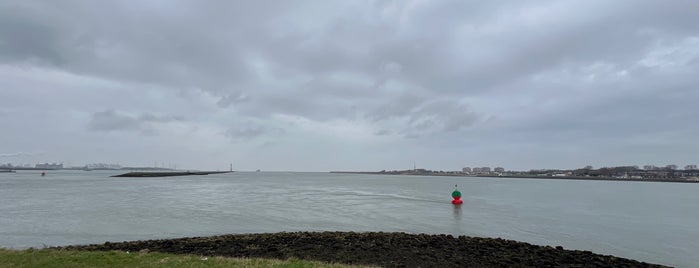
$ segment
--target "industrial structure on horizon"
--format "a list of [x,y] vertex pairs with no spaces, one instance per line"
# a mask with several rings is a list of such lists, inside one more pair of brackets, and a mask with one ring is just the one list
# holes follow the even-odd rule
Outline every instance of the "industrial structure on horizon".
[[570,170],[550,169],[535,169],[527,171],[507,171],[501,167],[496,167],[491,171],[490,167],[463,167],[461,173],[465,175],[505,176],[520,176],[561,177],[603,177],[635,179],[664,179],[687,178],[699,178],[699,170],[695,164],[685,165],[684,169],[678,169],[677,165],[671,164],[664,167],[659,167],[652,165],[646,165],[641,168],[638,166],[628,166],[606,167],[595,169],[591,166],[587,166],[583,168]]
[[51,163],[39,163],[35,165],[35,168],[40,169],[48,169],[50,170],[63,169],[63,164]]

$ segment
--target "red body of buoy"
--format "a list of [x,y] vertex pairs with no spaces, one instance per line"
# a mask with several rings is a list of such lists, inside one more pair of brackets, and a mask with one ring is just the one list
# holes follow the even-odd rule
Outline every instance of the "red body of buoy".
[[[452,199],[453,197],[452,204],[459,205],[457,204],[461,204],[464,202],[461,199],[461,192],[456,189],[452,192]],[[457,186],[458,185],[455,185],[455,189]]]

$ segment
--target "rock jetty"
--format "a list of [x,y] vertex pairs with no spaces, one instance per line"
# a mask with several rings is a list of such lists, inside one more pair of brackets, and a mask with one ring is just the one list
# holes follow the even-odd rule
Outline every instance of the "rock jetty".
[[180,254],[194,254],[207,256],[250,257],[284,259],[295,258],[345,264],[376,265],[384,267],[664,267],[659,265],[606,255],[595,254],[589,251],[566,250],[561,247],[541,246],[497,238],[482,238],[462,236],[373,232],[366,233],[348,232],[294,232],[292,233],[246,234],[125,242],[63,247],[68,250],[92,250],[105,251],[112,250],[136,252],[144,250]]
[[199,171],[193,172],[187,171],[185,172],[131,172],[123,174],[111,176],[112,177],[156,177],[179,176],[203,175],[213,174],[230,173],[230,171],[205,171],[201,172]]

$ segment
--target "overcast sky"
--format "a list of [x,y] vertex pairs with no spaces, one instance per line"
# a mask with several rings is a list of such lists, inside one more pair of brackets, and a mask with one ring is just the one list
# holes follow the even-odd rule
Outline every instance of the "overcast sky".
[[454,170],[467,166],[501,166],[507,169],[576,168],[585,166],[699,164],[699,1],[607,1],[259,1],[54,1],[4,0],[0,2],[0,163],[62,162],[66,164],[113,163],[130,166],[176,165],[187,169],[227,169],[230,162],[238,170],[280,170],[307,171],[409,169],[414,161],[419,168]]

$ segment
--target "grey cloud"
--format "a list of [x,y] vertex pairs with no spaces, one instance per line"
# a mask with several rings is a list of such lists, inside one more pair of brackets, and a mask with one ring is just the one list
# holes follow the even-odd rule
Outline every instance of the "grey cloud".
[[106,110],[106,111],[94,113],[88,125],[89,130],[99,131],[138,130],[141,126],[140,121],[133,117],[126,115],[118,113],[113,110]]
[[[52,3],[30,3],[24,4],[6,4],[0,16],[7,20],[3,31],[13,38],[4,38],[2,56],[10,56],[16,60],[37,58],[73,72],[99,76],[111,79],[126,80],[173,86],[201,87],[214,92],[230,81],[240,81],[249,76],[244,65],[242,56],[236,55],[235,42],[224,42],[226,37],[218,34],[208,35],[187,26],[201,18],[171,10],[163,9],[160,15],[137,18],[137,13],[130,13],[134,9],[123,3],[107,3],[67,2],[55,7]],[[74,18],[79,16],[84,20],[92,20],[91,23],[82,23]],[[234,36],[231,41],[244,38],[240,32]],[[23,14],[20,16],[10,16],[14,13]],[[207,25],[212,32],[220,29],[215,29]],[[222,54],[229,55],[222,59]],[[221,12],[210,12],[209,15]]]
[[419,106],[425,99],[418,96],[414,95],[405,94],[395,98],[393,98],[387,103],[381,105],[368,115],[368,117],[374,120],[379,121],[390,118],[395,117],[405,116],[412,112],[415,108]]
[[268,118],[272,115],[277,114],[282,114],[300,116],[318,121],[326,121],[338,118],[350,118],[354,116],[356,112],[354,107],[361,104],[361,99],[346,99],[319,95],[315,95],[304,90],[293,90],[293,93],[282,90],[281,93],[273,93],[259,96],[237,108],[240,113],[254,117],[261,118]]
[[[538,27],[526,27],[514,24],[508,30],[507,35],[475,36],[463,42],[472,42],[475,46],[464,43],[463,56],[453,55],[454,48],[444,47],[448,43],[458,44],[463,41],[451,40],[450,23],[456,25],[462,22],[455,18],[446,22],[445,27],[425,27],[425,31],[437,29],[437,33],[418,32],[405,35],[391,35],[397,30],[390,27],[374,27],[360,23],[327,28],[323,33],[328,39],[315,40],[308,46],[298,45],[310,39],[302,34],[279,43],[284,49],[268,46],[265,55],[272,55],[272,60],[293,70],[326,77],[334,71],[350,71],[368,74],[377,81],[386,81],[383,77],[375,75],[377,69],[386,69],[386,62],[396,63],[392,74],[395,79],[403,79],[431,92],[423,97],[430,100],[443,91],[458,96],[472,92],[477,93],[510,83],[549,68],[556,68],[566,63],[585,64],[601,60],[620,61],[628,65],[642,56],[657,37],[641,34],[642,26],[653,22],[642,16],[632,16],[639,25],[618,18],[618,12],[630,14],[634,10],[622,5],[614,5],[611,9],[601,15]],[[312,98],[283,95],[281,105],[271,105],[282,112],[307,116],[311,118],[319,116],[316,110],[325,111],[322,116],[341,117],[345,114],[336,114],[324,106],[327,102],[319,93]],[[343,54],[356,48],[344,46],[351,40],[372,40],[361,50]],[[466,19],[474,28],[487,27],[493,21]],[[421,39],[420,34],[436,35],[446,38],[442,44],[439,39]],[[422,19],[426,20],[424,25],[434,25],[434,17],[418,17],[416,24]],[[358,96],[352,96],[347,99],[362,103],[367,100]],[[516,14],[516,10],[507,12],[505,6],[494,13]],[[487,56],[477,55],[483,50],[490,50]],[[321,90],[326,94],[333,88],[325,86]],[[445,10],[439,9],[435,14],[450,14]],[[644,3],[648,11],[657,8]],[[358,92],[355,88],[337,92]],[[473,56],[469,57],[469,48],[473,48]],[[302,98],[294,104],[293,98]],[[283,55],[275,55],[279,51],[284,51]],[[382,35],[378,39],[371,34]],[[292,104],[285,109],[284,103]],[[439,8],[454,8],[444,6]]]
[[175,116],[158,116],[150,114],[144,114],[139,117],[140,122],[141,121],[148,122],[169,123],[167,122],[178,121],[182,121],[184,120],[184,116],[179,116],[181,115]]
[[[314,32],[287,30],[287,34],[274,34],[288,26],[284,12],[266,10],[270,3],[264,2],[257,4],[248,4],[243,8],[227,4],[200,4],[192,13],[181,13],[167,9],[158,10],[158,16],[137,18],[140,24],[148,27],[137,27],[128,19],[121,26],[106,24],[106,20],[135,17],[128,6],[114,3],[105,8],[102,4],[67,4],[60,11],[45,19],[37,16],[56,6],[7,4],[6,14],[21,13],[5,28],[9,36],[21,36],[22,29],[42,28],[40,37],[30,37],[34,44],[45,44],[46,48],[27,47],[25,41],[13,46],[27,51],[4,51],[6,55],[33,55],[39,57],[72,59],[65,66],[83,72],[89,72],[91,66],[100,74],[125,79],[167,81],[179,86],[199,86],[211,91],[222,92],[215,86],[245,83],[252,75],[251,67],[246,63],[248,52],[265,57],[289,70],[299,70],[312,74],[327,74],[341,69],[369,73],[387,61],[402,65],[401,71],[424,86],[431,85],[430,80],[447,81],[434,90],[445,88],[465,89],[448,82],[459,82],[480,87],[526,74],[526,70],[535,71],[558,61],[584,57],[596,59],[600,56],[626,55],[648,43],[648,38],[638,39],[634,31],[644,27],[658,27],[695,32],[690,22],[694,3],[685,2],[669,5],[650,2],[612,4],[608,10],[575,2],[574,8],[579,7],[603,14],[586,20],[575,19],[555,21],[547,27],[531,27],[516,25],[504,25],[507,35],[487,35],[459,40],[454,38],[463,35],[453,31],[459,27],[486,28],[499,23],[497,15],[512,16],[527,10],[525,4],[494,4],[482,6],[469,1],[422,5],[408,17],[404,26],[390,17],[373,21],[353,20],[352,13],[368,7],[349,9],[350,14],[328,19]],[[493,50],[483,63],[473,59],[482,57],[473,52],[475,57],[453,57],[456,52],[452,46],[459,44],[475,48],[484,45]],[[88,17],[99,22],[80,26],[71,22],[69,17],[87,11],[97,11]],[[267,23],[242,23],[232,30],[216,23],[227,24],[254,21],[260,14],[280,17]],[[105,69],[100,60],[109,60],[118,67],[127,60],[139,62],[139,68]],[[542,9],[556,7],[553,2],[533,2]],[[61,42],[81,42],[77,46],[61,45]],[[75,36],[75,39],[56,39],[60,35]],[[478,14],[479,10],[496,16],[491,17]],[[674,14],[658,20],[659,14]],[[207,27],[208,31],[196,31],[197,27]],[[85,34],[77,35],[76,29],[81,29]],[[519,49],[511,50],[512,45],[512,40]],[[636,8],[628,9],[627,4],[634,4]],[[409,32],[403,27],[416,27]],[[41,52],[58,49],[67,51]],[[502,74],[493,77],[495,70]],[[308,4],[299,1],[299,7]],[[369,40],[363,44],[356,40]]]
[[392,133],[392,132],[388,130],[383,129],[378,131],[377,131],[373,134],[379,136],[391,135]]
[[[171,2],[166,5],[156,2],[27,1],[0,1],[0,87],[22,89],[32,81],[32,95],[47,95],[62,111],[61,117],[77,120],[75,114],[93,113],[86,126],[91,131],[131,131],[153,136],[166,124],[186,124],[202,133],[222,133],[234,140],[247,140],[280,134],[278,115],[304,118],[332,128],[333,122],[357,122],[382,139],[474,136],[486,144],[526,143],[536,148],[547,142],[567,140],[586,145],[631,136],[658,137],[670,130],[682,137],[697,131],[693,125],[683,123],[697,117],[696,75],[699,61],[691,38],[699,38],[699,1],[527,1],[507,2],[459,1],[420,1],[372,2],[338,1]],[[90,94],[92,103],[98,103],[108,90],[113,97],[123,86],[150,94],[133,102],[126,98],[110,105],[118,109],[92,113],[103,106],[84,106],[75,100]],[[5,102],[18,104],[0,108],[2,121],[22,125],[11,118],[34,97],[5,98]],[[54,93],[46,76],[66,80],[66,86],[83,85],[90,90]],[[266,123],[230,127],[228,117]],[[414,146],[429,146],[409,140],[392,140]],[[17,72],[11,75],[3,66],[12,66]],[[451,138],[443,143],[458,143],[460,138]],[[343,146],[345,140],[335,140],[333,146]],[[13,151],[32,151],[24,148],[8,148]],[[36,68],[49,71],[37,76]],[[690,138],[677,140],[689,144]]]
[[229,128],[226,132],[225,136],[234,140],[251,140],[262,136],[269,135],[278,135],[284,133],[284,129],[273,127],[272,128],[252,123],[248,123],[242,126],[234,127]]
[[456,131],[472,125],[481,117],[473,112],[465,105],[456,102],[444,101],[437,101],[428,104],[416,111],[416,115],[421,116],[430,116],[436,118],[441,125],[440,127],[445,131]]
[[[699,93],[693,84],[695,79],[693,74],[685,72],[660,72],[642,67],[642,70],[633,70],[629,72],[630,80],[623,83],[613,82],[602,82],[578,87],[589,87],[594,86],[614,89],[604,92],[598,92],[596,96],[591,93],[580,95],[573,90],[569,91],[572,96],[556,107],[555,111],[539,114],[535,117],[520,121],[509,122],[496,132],[506,133],[507,138],[497,133],[493,134],[516,144],[531,144],[537,146],[557,145],[565,147],[576,148],[581,151],[605,150],[599,146],[609,147],[623,145],[644,147],[658,143],[680,145],[689,148],[697,147],[691,137],[699,135],[699,127],[695,124],[686,124],[695,120],[699,114],[699,109],[695,104],[699,98]],[[591,146],[586,149],[582,144]],[[543,87],[556,85],[538,85]],[[660,137],[654,139],[644,137]]]
[[407,137],[416,137],[429,134],[444,132],[452,132],[460,130],[473,125],[480,117],[476,114],[469,111],[465,106],[452,103],[445,103],[446,106],[436,106],[437,104],[433,103],[417,110],[413,113],[408,115],[409,123],[408,127],[399,131]]
[[[4,40],[7,44],[0,54],[16,58],[42,58],[73,71],[112,78],[147,82],[181,88],[186,87],[202,88],[220,96],[219,106],[226,107],[238,101],[241,96],[251,96],[265,82],[256,75],[252,62],[262,58],[277,78],[292,78],[304,74],[320,82],[338,72],[352,72],[366,75],[379,83],[389,76],[400,79],[435,93],[450,91],[459,94],[484,91],[568,61],[633,60],[657,37],[637,33],[646,28],[672,29],[682,33],[697,32],[691,21],[693,3],[687,2],[668,4],[619,2],[604,6],[579,2],[539,2],[484,5],[473,1],[460,1],[440,3],[424,3],[411,10],[401,7],[407,15],[380,15],[391,8],[390,4],[372,6],[352,5],[344,14],[334,9],[334,4],[296,2],[290,13],[268,8],[271,3],[264,1],[243,6],[221,3],[200,3],[194,8],[182,2],[170,9],[149,10],[146,5],[136,8],[154,12],[154,16],[142,17],[132,12],[134,8],[122,3],[96,4],[71,1],[49,16],[40,16],[57,7],[52,4],[6,4],[4,33],[10,36],[29,38],[32,42],[16,38]],[[540,10],[553,9],[558,17],[548,19],[546,25],[520,23],[517,18],[534,6]],[[306,4],[328,12],[311,31],[293,27],[306,21],[296,19],[297,14],[304,14]],[[357,20],[354,14],[368,8],[376,18],[371,20]],[[587,13],[565,10],[566,5],[600,15],[585,16],[577,15]],[[76,23],[73,18],[80,15],[97,23]],[[237,88],[250,85],[250,90],[234,93],[222,88]],[[308,97],[304,102],[309,106],[323,106]],[[502,34],[490,33],[488,29],[501,27]],[[257,21],[263,15],[273,20]],[[353,101],[362,102],[363,98],[351,97]],[[191,7],[193,12],[180,12]],[[109,21],[122,21],[117,26]],[[237,25],[233,29],[223,25]],[[354,92],[356,88],[342,91]]]
[[40,156],[45,154],[43,153],[34,153],[22,152],[19,152],[15,153],[0,153],[0,157],[5,158],[23,157]]
[[8,3],[0,4],[0,10],[5,10],[6,12],[0,11],[0,61],[19,61],[27,59],[33,59],[59,65],[64,62],[61,51],[59,31],[51,27],[50,23],[28,19],[32,16],[20,8],[16,8],[14,5],[22,5],[22,3]]
[[217,103],[217,105],[221,108],[226,108],[233,104],[243,103],[244,102],[249,101],[249,96],[239,93],[237,94],[230,94],[226,96],[221,98]]
[[160,116],[149,114],[143,114],[137,117],[110,109],[101,112],[97,112],[93,114],[91,119],[88,123],[88,129],[95,131],[103,131],[107,132],[112,131],[140,131],[144,134],[149,135],[157,135],[157,131],[153,129],[151,123],[167,123],[184,120],[184,116]]
[[[407,123],[402,129],[398,129],[397,132],[401,133],[407,137],[414,138],[424,134],[456,131],[471,126],[482,118],[481,116],[473,112],[465,105],[460,103],[456,100],[439,100],[423,99],[417,96],[404,95],[376,109],[370,114],[366,116],[375,122],[405,119]],[[387,134],[389,132],[384,130],[381,135]]]

